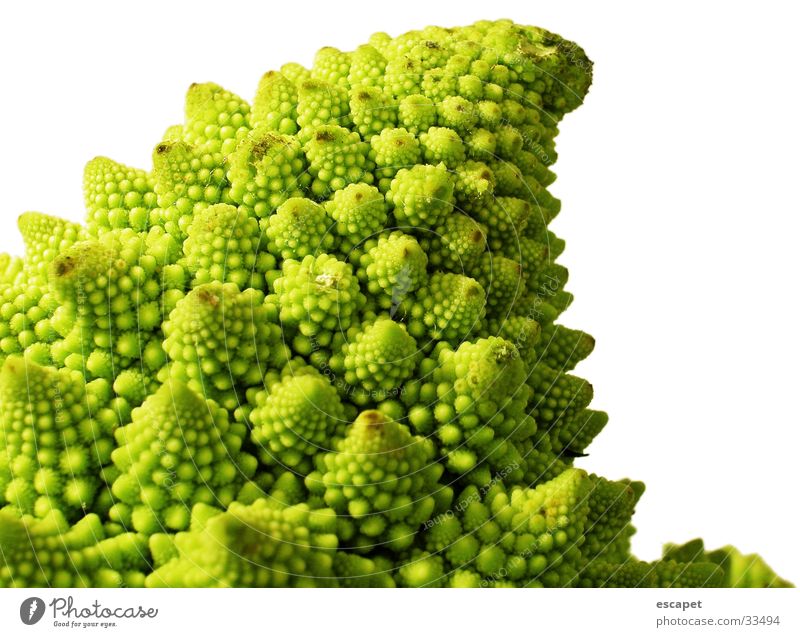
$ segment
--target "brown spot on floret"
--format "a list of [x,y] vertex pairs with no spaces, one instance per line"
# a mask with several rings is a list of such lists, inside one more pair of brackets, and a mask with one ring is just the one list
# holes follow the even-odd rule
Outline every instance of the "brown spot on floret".
[[315,135],[315,140],[325,142],[334,141],[335,138],[333,132],[327,130],[318,131]]
[[281,139],[276,136],[272,135],[267,135],[256,142],[253,146],[251,152],[251,156],[256,160],[262,159],[271,148]]
[[61,259],[55,262],[55,274],[60,277],[68,274],[75,269],[75,264],[73,258],[69,256],[66,256]]
[[313,79],[309,79],[304,81],[301,85],[301,90],[306,90],[310,91],[313,90],[317,90],[326,86],[326,83]]
[[220,300],[218,296],[206,289],[200,289],[197,294],[197,296],[200,302],[207,304],[215,308],[219,303]]
[[165,143],[160,143],[162,144],[157,145],[155,150],[157,154],[162,154],[168,151],[170,147],[170,145]]
[[371,95],[368,91],[363,91],[358,94],[357,98],[363,101],[370,100],[372,96]]
[[361,414],[360,418],[366,427],[371,430],[381,430],[385,421],[383,414],[376,410],[370,410]]

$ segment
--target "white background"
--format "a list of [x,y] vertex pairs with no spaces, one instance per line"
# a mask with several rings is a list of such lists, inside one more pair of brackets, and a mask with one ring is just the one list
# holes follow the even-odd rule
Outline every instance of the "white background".
[[591,332],[597,339],[596,352],[577,370],[595,385],[595,406],[611,412],[611,422],[581,465],[611,478],[631,476],[649,485],[634,522],[640,529],[633,546],[643,559],[657,558],[663,541],[684,541],[701,534],[711,547],[733,542],[746,552],[760,551],[783,576],[800,583],[800,554],[797,543],[798,385],[798,212],[797,185],[800,147],[797,22],[786,3],[762,1],[753,6],[673,1],[658,6],[639,2],[488,1],[434,2],[262,2],[14,4],[4,7],[0,35],[2,82],[0,149],[0,249],[20,251],[15,218],[24,210],[35,210],[82,219],[82,164],[97,154],[149,169],[151,149],[167,126],[181,121],[183,94],[190,82],[215,81],[250,99],[262,73],[291,60],[309,65],[317,48],[327,44],[350,50],[378,30],[398,33],[428,24],[461,25],[482,18],[506,17],[547,28],[581,44],[595,62],[595,82],[585,104],[561,126],[555,194],[563,200],[563,210],[553,227],[569,244],[560,261],[571,269],[569,288],[577,297],[564,322]]

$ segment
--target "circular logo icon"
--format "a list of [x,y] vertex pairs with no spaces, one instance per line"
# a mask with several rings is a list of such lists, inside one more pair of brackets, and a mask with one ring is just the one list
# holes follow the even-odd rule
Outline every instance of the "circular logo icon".
[[41,598],[35,597],[30,597],[22,602],[20,609],[20,617],[22,622],[27,625],[34,625],[42,619],[45,611],[45,603]]

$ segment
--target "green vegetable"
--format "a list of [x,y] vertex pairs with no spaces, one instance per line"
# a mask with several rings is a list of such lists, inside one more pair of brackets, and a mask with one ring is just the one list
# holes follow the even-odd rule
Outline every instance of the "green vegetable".
[[593,386],[572,371],[595,347],[591,335],[556,322],[572,301],[560,256],[565,243],[548,228],[561,206],[551,192],[556,135],[562,118],[582,103],[592,79],[592,64],[580,47],[542,29],[500,20],[451,29],[429,27],[393,38],[379,32],[352,53],[325,46],[308,69],[292,62],[261,76],[252,105],[214,83],[191,85],[183,124],[171,126],[154,145],[152,171],[140,170],[97,156],[84,173],[85,226],[32,211],[19,216],[25,257],[0,255],[0,586],[788,586],[756,555],[743,555],[731,546],[707,552],[701,541],[666,547],[663,559],[646,564],[631,555],[632,517],[644,485],[590,475],[574,465],[609,421],[606,413],[591,408]]

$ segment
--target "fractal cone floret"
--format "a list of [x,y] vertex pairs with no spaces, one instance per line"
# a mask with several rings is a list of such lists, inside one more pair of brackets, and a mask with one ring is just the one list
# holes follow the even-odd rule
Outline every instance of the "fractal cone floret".
[[152,141],[152,167],[129,167],[101,155],[87,162],[84,175],[85,224],[31,211],[18,216],[25,255],[0,255],[0,586],[253,587],[492,587],[789,586],[758,556],[727,547],[708,551],[701,540],[666,545],[662,559],[644,562],[631,554],[632,517],[645,485],[618,475],[610,480],[584,471],[580,463],[610,418],[593,404],[594,388],[574,368],[595,349],[592,336],[559,320],[571,303],[563,241],[549,227],[562,205],[552,193],[557,134],[564,116],[582,104],[592,80],[592,63],[579,46],[545,30],[499,19],[455,28],[428,27],[393,37],[379,32],[350,52],[326,45],[307,68],[293,61],[255,78],[252,104],[212,82],[190,85],[183,120]]

